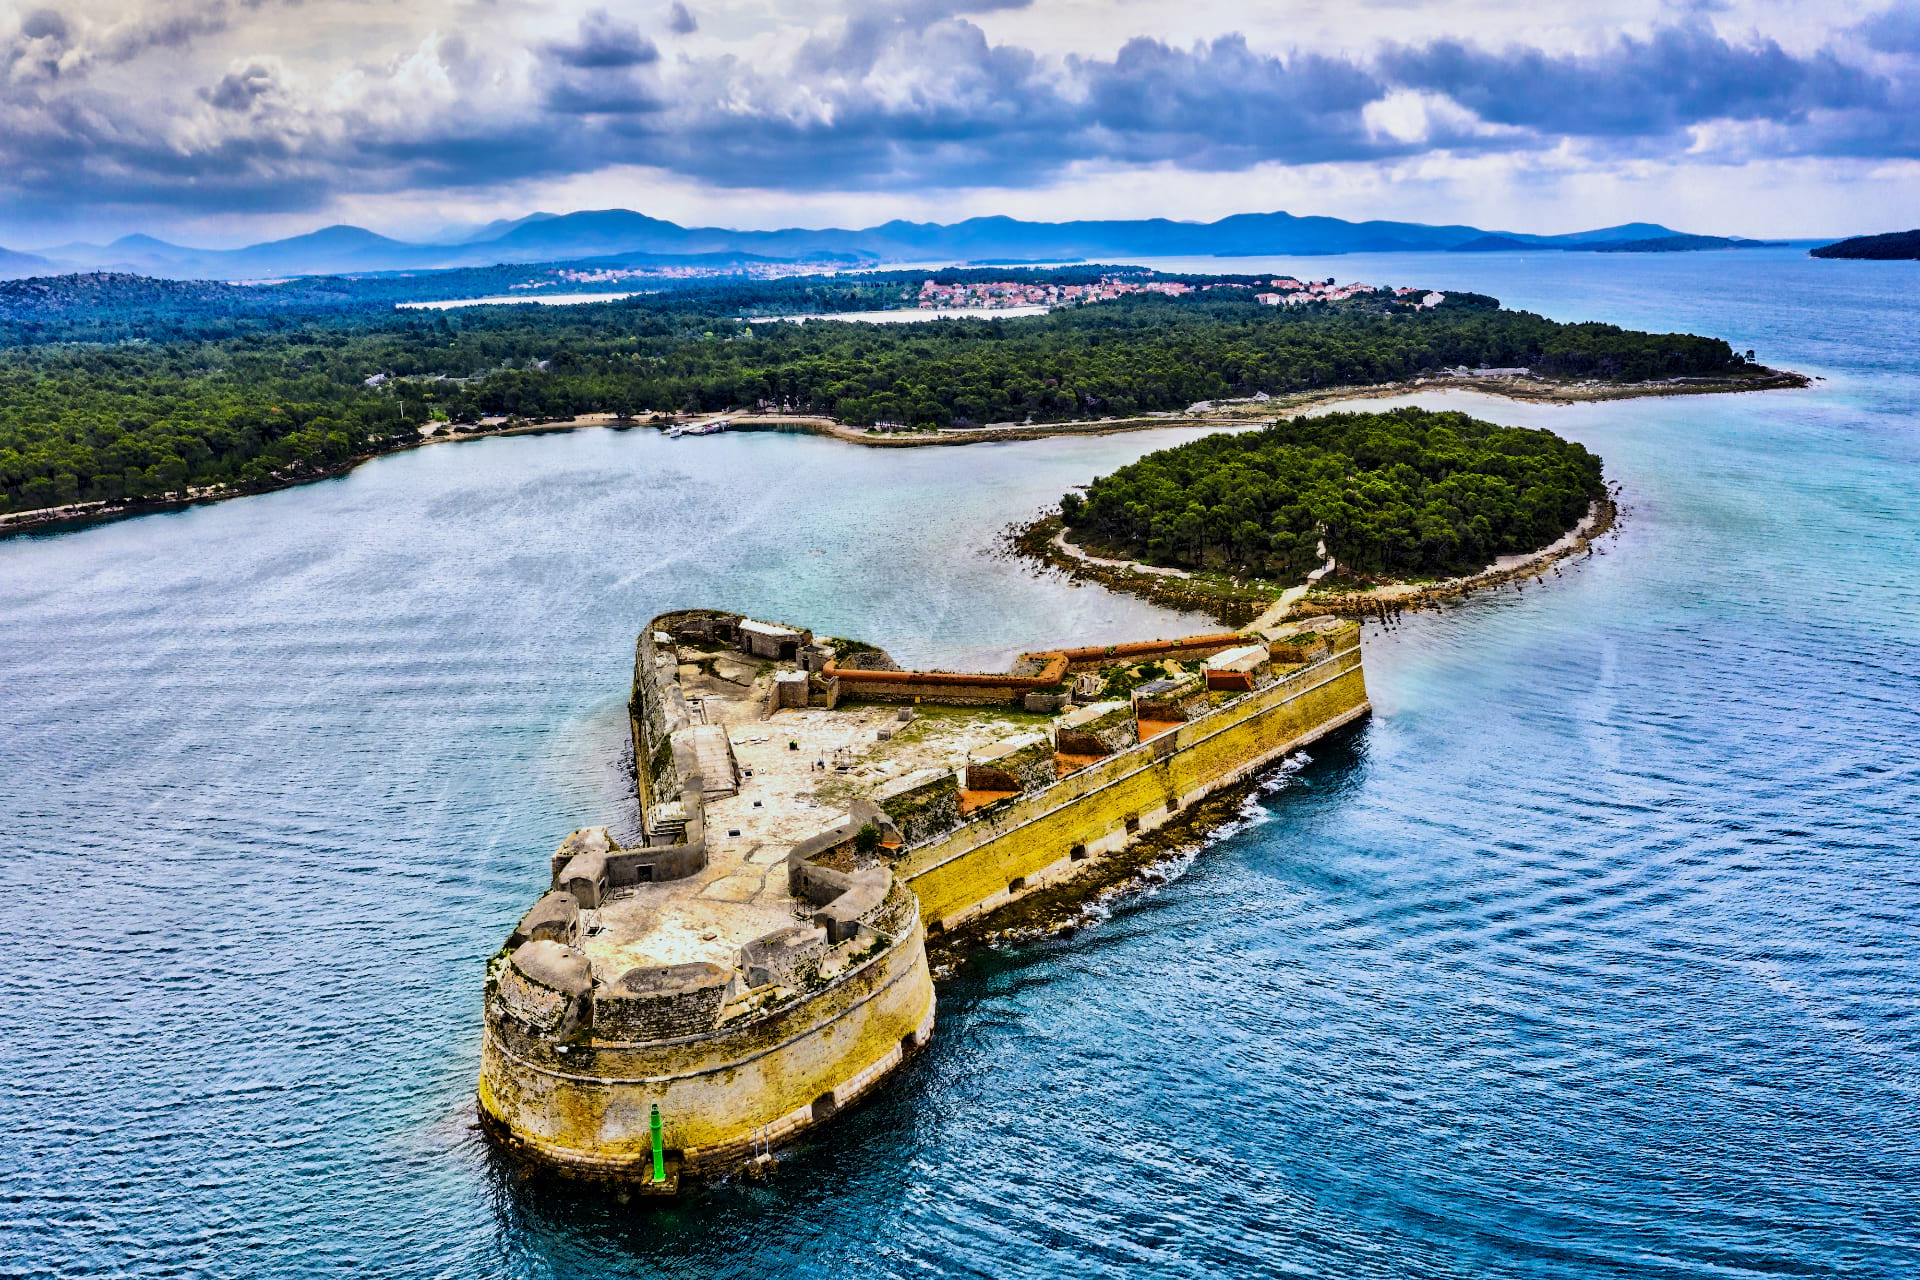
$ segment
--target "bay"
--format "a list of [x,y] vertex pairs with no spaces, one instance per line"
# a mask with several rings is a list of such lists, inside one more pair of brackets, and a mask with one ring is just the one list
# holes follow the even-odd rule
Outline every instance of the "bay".
[[1182,872],[1073,937],[986,953],[944,987],[936,1041],[901,1077],[762,1182],[717,1185],[663,1210],[519,1180],[471,1130],[482,965],[538,888],[550,848],[577,824],[627,818],[622,717],[634,632],[660,609],[711,603],[874,641],[911,663],[992,664],[1035,644],[1173,634],[1204,623],[1032,572],[994,552],[1000,528],[1181,431],[921,450],[867,450],[813,437],[733,433],[683,442],[612,430],[485,440],[380,459],[335,482],[0,545],[0,923],[14,944],[0,999],[0,1275],[759,1276],[763,1275],[1896,1276],[1920,1271],[1920,833],[1920,267],[1757,252],[1670,255],[1419,255],[1210,264],[1485,292],[1551,316],[1710,333],[1822,379],[1807,391],[1540,407],[1452,393],[1410,399],[1564,433],[1602,454],[1626,508],[1619,534],[1545,581],[1367,630],[1374,718],[1270,783]]

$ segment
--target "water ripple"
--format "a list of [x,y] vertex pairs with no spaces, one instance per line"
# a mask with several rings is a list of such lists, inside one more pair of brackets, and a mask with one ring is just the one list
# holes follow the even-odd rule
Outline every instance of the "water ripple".
[[[1787,290],[1715,263],[1537,264],[1494,289],[1535,307],[1742,336],[1838,375],[1806,395],[1550,408],[1453,399],[1492,418],[1572,433],[1605,456],[1630,508],[1623,532],[1552,580],[1367,631],[1373,722],[1314,747],[1151,891],[1103,903],[1078,934],[984,953],[943,989],[940,1034],[895,1082],[758,1183],[722,1183],[658,1210],[518,1176],[472,1130],[481,965],[533,893],[554,840],[580,822],[632,819],[621,778],[623,692],[634,629],[663,607],[721,603],[884,642],[909,661],[988,662],[1067,635],[1102,641],[1199,625],[1102,592],[1035,578],[987,553],[998,526],[1173,436],[1049,441],[1001,449],[862,452],[807,438],[730,436],[675,447],[644,433],[588,433],[418,451],[318,487],[0,547],[0,914],[15,947],[0,979],[0,1275],[790,1276],[1898,1277],[1920,1272],[1920,567],[1912,556],[1920,443],[1920,289],[1812,274]],[[1535,296],[1543,274],[1578,281],[1578,299]],[[1686,285],[1615,291],[1622,277]]]

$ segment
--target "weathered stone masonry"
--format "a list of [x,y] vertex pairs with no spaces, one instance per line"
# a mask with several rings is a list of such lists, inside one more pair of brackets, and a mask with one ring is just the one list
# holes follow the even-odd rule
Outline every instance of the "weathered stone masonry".
[[[650,1116],[659,1108],[675,1174],[712,1172],[760,1157],[870,1091],[932,1034],[935,1002],[924,946],[926,931],[946,929],[1089,867],[1197,801],[1368,711],[1357,627],[1324,621],[1262,635],[1234,633],[1022,655],[1010,674],[906,672],[872,649],[843,664],[808,631],[710,610],[660,617],[638,639],[631,713],[644,842],[623,848],[601,827],[572,833],[552,858],[549,888],[523,917],[490,967],[479,1101],[488,1129],[519,1153],[576,1173],[632,1178],[650,1169]],[[886,780],[836,821],[794,841],[771,869],[748,831],[709,826],[712,807],[779,825],[793,814],[763,809],[753,772],[734,757],[736,740],[780,751],[782,716],[826,714],[846,699],[1012,705],[1062,711],[1047,732],[1017,734],[971,752],[964,768],[925,768]],[[1109,701],[1072,705],[1130,662],[1169,672]],[[691,697],[678,674],[707,669],[717,676]],[[718,689],[726,689],[734,719],[712,720]]]

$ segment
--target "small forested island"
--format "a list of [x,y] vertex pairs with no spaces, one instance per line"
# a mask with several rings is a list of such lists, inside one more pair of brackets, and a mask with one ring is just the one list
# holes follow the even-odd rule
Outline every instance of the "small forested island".
[[1501,555],[1534,551],[1558,539],[1606,495],[1600,459],[1583,447],[1544,430],[1503,427],[1461,413],[1403,409],[1294,418],[1251,432],[1210,436],[1147,455],[1061,500],[1062,519],[1076,542],[1089,551],[1160,566],[1248,575],[1285,584],[1302,581],[1329,557],[1351,573],[1390,578],[1473,572]]
[[578,306],[395,310],[392,281],[302,281],[283,286],[184,285],[125,277],[72,277],[0,285],[0,516],[13,529],[49,514],[110,514],[162,503],[259,491],[334,474],[370,456],[444,439],[600,414],[622,422],[673,414],[812,415],[815,429],[920,433],[913,443],[960,443],[967,427],[1102,423],[1186,411],[1197,403],[1387,387],[1434,375],[1501,374],[1488,389],[1517,394],[1571,388],[1578,394],[1665,394],[1803,385],[1804,379],[1762,367],[1721,339],[1553,321],[1480,295],[1240,276],[1184,276],[1099,266],[1014,273],[1020,288],[1100,284],[1095,301],[1035,315],[905,324],[791,323],[774,317],[923,306],[928,294],[1010,277],[1006,270],[695,282],[622,301]]
[[1920,229],[1855,237],[1817,247],[1809,251],[1811,257],[1829,259],[1895,260],[1920,260]]

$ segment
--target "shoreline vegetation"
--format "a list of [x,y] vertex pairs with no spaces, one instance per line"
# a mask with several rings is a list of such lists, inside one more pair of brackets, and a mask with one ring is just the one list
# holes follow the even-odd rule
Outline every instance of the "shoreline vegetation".
[[1132,594],[1166,608],[1205,613],[1227,627],[1270,627],[1289,619],[1328,616],[1389,620],[1405,612],[1431,608],[1487,590],[1540,578],[1564,560],[1592,555],[1594,545],[1619,527],[1620,516],[1616,492],[1595,499],[1584,516],[1557,539],[1534,551],[1502,556],[1475,572],[1441,578],[1364,583],[1331,577],[1306,586],[1233,579],[1218,575],[1170,575],[1165,567],[1095,558],[1067,541],[1057,512],[1008,529],[1004,539],[1015,555],[1074,578]]
[[[938,447],[1034,440],[1063,435],[1103,435],[1174,428],[1205,430],[1255,428],[1287,413],[1430,391],[1471,391],[1527,403],[1573,404],[1661,396],[1718,394],[1807,388],[1813,380],[1800,373],[1757,367],[1751,376],[1713,378],[1687,377],[1639,384],[1547,379],[1514,374],[1419,377],[1375,385],[1343,386],[1253,400],[1223,402],[1207,412],[1155,414],[922,432],[885,433],[815,414],[725,414],[732,430],[784,431],[820,435],[867,447],[888,448]],[[79,502],[0,514],[0,538],[36,531],[59,531],[263,494],[342,477],[368,462],[429,446],[506,437],[569,432],[584,429],[659,429],[703,419],[701,414],[650,415],[644,420],[603,411],[550,420],[509,420],[496,424],[440,424],[436,431],[262,482],[189,487],[185,494],[153,499]],[[1021,539],[1022,553],[1072,571],[1088,568],[1065,557],[1027,551]],[[1055,515],[1048,537],[1060,529]]]
[[[0,514],[29,524],[158,509],[332,476],[364,459],[446,439],[574,424],[728,418],[735,426],[822,431],[869,443],[911,446],[1255,420],[1336,396],[1401,393],[1427,385],[1479,387],[1529,399],[1572,400],[1800,385],[1719,338],[1551,320],[1480,294],[1274,276],[1179,275],[1126,267],[1084,267],[1026,273],[941,271],[768,281],[713,281],[667,293],[571,307],[479,307],[445,312],[353,307],[324,318],[230,314],[231,304],[129,278],[90,282],[73,296],[25,297],[0,314]],[[956,300],[1011,304],[1039,297],[1062,304],[1044,314],[898,324],[784,322],[784,316],[924,311]]]
[[1347,409],[1277,421],[1259,430],[1209,435],[1148,454],[1063,495],[1057,508],[1005,532],[1011,551],[1027,559],[1170,607],[1207,612],[1226,625],[1271,627],[1293,617],[1323,614],[1385,618],[1492,586],[1541,575],[1559,560],[1585,551],[1618,520],[1613,492],[1594,453],[1545,429],[1505,427],[1454,411],[1405,406],[1384,410]]

